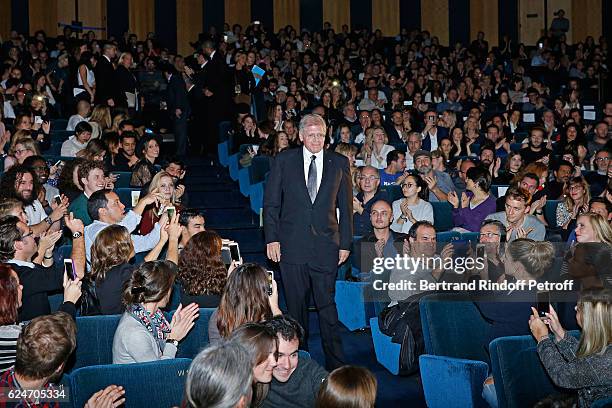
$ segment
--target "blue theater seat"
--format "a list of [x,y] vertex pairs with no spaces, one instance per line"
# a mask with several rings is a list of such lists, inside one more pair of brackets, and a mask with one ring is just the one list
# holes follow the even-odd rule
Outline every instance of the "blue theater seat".
[[[194,326],[184,339],[180,342],[176,357],[179,358],[193,358],[204,348],[209,344],[208,329],[209,320],[215,309],[213,308],[199,308],[199,316]],[[171,321],[172,312],[167,317],[168,321]]]
[[452,207],[450,203],[446,202],[430,202],[433,208],[434,216],[434,223],[436,231],[447,231],[453,228]]
[[133,191],[141,191],[141,196],[141,197],[145,195],[147,191],[142,191],[140,190],[142,189],[138,187],[133,187],[135,188],[116,188],[114,189],[115,193],[119,196],[120,201],[123,203],[127,210],[132,208],[132,204],[131,193]]
[[374,309],[374,303],[365,301],[364,291],[369,287],[369,283],[365,282],[352,282],[344,280],[338,280],[336,283],[336,291],[335,298],[339,320],[351,331],[365,328],[369,326],[369,319],[375,316]]
[[114,174],[118,176],[118,178],[114,185],[115,189],[122,188],[130,188],[130,183],[132,175],[132,172],[122,172],[116,171],[111,173]]
[[381,190],[386,191],[389,199],[391,203],[403,197],[402,188],[398,185],[386,185],[388,186],[383,186],[382,185]]
[[378,323],[378,317],[372,317],[370,320],[371,333],[376,357],[378,362],[390,372],[395,375],[399,375],[399,362],[401,345],[391,341],[391,337],[387,336],[380,331]]
[[75,370],[82,367],[105,364],[112,364],[112,346],[114,334],[120,319],[122,315],[106,315],[100,316],[77,317],[77,347],[74,354],[73,361],[69,361],[68,369]]
[[443,232],[437,232],[436,235],[436,241],[439,242],[449,242],[460,238],[460,233],[455,231],[445,231]]
[[103,365],[88,367],[84,367],[74,371],[70,376],[70,392],[74,408],[83,407],[94,393],[110,385],[119,385],[124,387],[126,401],[124,407],[129,408],[141,408],[181,406],[184,393],[184,385],[192,359],[178,359],[162,360],[153,362],[117,365]]

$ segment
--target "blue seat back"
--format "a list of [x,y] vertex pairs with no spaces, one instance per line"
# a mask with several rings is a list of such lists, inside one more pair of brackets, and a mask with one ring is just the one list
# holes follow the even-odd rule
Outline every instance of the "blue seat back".
[[[554,386],[544,369],[537,353],[537,343],[531,335],[513,336],[498,338],[492,341],[489,346],[492,373],[495,380],[495,385],[499,406],[508,408],[532,406],[540,400],[549,395],[561,392],[561,389]],[[578,338],[579,332],[567,332]]]
[[396,201],[397,200],[403,197],[402,188],[398,185],[386,185],[388,186],[383,186],[382,185],[381,190],[386,191],[390,202]]
[[115,183],[115,189],[122,188],[129,188],[132,175],[132,172],[123,172],[117,171],[111,172],[119,177]]
[[[180,342],[176,356],[178,358],[193,358],[204,348],[209,344],[208,327],[211,316],[215,310],[214,308],[199,308],[199,316],[194,326],[184,339]],[[167,317],[168,321],[171,321],[172,312]]]
[[231,121],[223,121],[219,123],[218,128],[218,140],[219,142],[223,142],[228,140],[228,132],[231,128]]
[[421,321],[425,347],[427,354],[482,361],[489,361],[485,347],[488,341],[490,325],[485,321],[474,303],[461,294],[434,294],[423,297],[420,301],[420,307]]
[[250,185],[253,185],[260,182],[264,181],[266,173],[270,171],[270,158],[266,157],[257,156],[252,159],[251,165],[248,169],[249,173]]
[[449,242],[455,239],[459,239],[460,235],[460,233],[455,231],[446,231],[444,232],[437,232],[436,235],[436,241],[439,242]]
[[94,393],[112,384],[123,386],[125,390],[125,408],[144,408],[181,406],[183,398],[185,380],[192,361],[191,359],[171,359],[152,362],[118,365],[105,365],[79,368],[70,375],[71,395],[74,407],[83,407]]
[[112,346],[114,335],[120,319],[122,315],[104,315],[102,316],[97,316],[77,317],[77,347],[73,356],[69,362],[68,369],[73,370],[83,367],[105,364],[112,364]]
[[554,228],[557,226],[556,219],[556,213],[557,207],[560,203],[562,201],[558,200],[547,200],[546,205],[545,203],[544,214],[545,218],[549,225],[549,227]]
[[452,207],[450,203],[446,202],[430,202],[433,208],[434,216],[434,223],[436,231],[447,231],[453,228],[454,225],[452,217]]
[[141,197],[143,197],[146,193],[146,191],[142,191],[141,190],[141,188],[115,188],[114,191],[119,197],[120,201],[123,203],[127,210],[132,208],[132,204],[131,193],[132,191],[141,191],[141,193]]

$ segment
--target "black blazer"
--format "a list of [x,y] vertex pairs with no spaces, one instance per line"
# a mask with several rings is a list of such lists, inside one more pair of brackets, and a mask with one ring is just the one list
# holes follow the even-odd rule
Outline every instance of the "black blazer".
[[[264,228],[266,243],[281,242],[281,261],[293,264],[306,264],[333,267],[337,266],[339,249],[350,250],[352,238],[352,186],[348,158],[325,149],[323,156],[323,170],[321,183],[314,203],[311,203],[306,185],[304,170],[303,148],[297,148],[281,152],[276,156],[266,186],[264,198]],[[339,209],[339,223],[336,217],[336,209]]]
[[170,79],[167,89],[167,101],[168,109],[172,118],[174,118],[174,110],[178,108],[182,110],[185,114],[189,109],[189,102],[188,100],[186,86],[184,81],[180,74],[173,74]]
[[94,70],[96,83],[95,104],[107,104],[107,99],[113,99],[115,103],[120,103],[117,99],[117,85],[115,71],[113,65],[105,56],[101,56],[98,61]]

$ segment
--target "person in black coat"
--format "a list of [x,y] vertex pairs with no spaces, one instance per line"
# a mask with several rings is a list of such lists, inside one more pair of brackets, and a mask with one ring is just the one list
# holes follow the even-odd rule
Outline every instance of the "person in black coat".
[[189,102],[185,83],[182,77],[171,64],[167,64],[162,69],[164,75],[168,82],[166,99],[169,116],[173,123],[176,148],[176,154],[180,157],[185,157],[187,152],[187,131],[188,119],[191,113],[191,110]]
[[[134,74],[130,71],[133,61],[132,53],[124,52],[120,57],[115,73],[116,73],[118,92],[118,101],[116,101],[118,105],[132,109],[138,109],[139,104],[138,97],[138,81]],[[133,94],[134,101],[132,102],[128,100],[127,94]]]
[[[348,158],[324,149],[327,127],[323,118],[315,114],[307,114],[301,119],[299,135],[304,147],[283,151],[276,156],[269,177],[264,197],[264,227],[268,258],[275,262],[279,262],[289,314],[296,318],[304,328],[308,328],[308,308],[309,296],[312,291],[318,309],[322,342],[328,368],[335,368],[345,364],[334,297],[337,266],[347,260],[350,251],[352,238],[352,186]],[[308,345],[306,333],[303,346]]]
[[113,108],[119,101],[117,94],[117,81],[114,67],[112,61],[116,55],[116,46],[110,43],[104,44],[103,54],[99,59],[94,69],[96,84],[96,91],[94,101],[97,104],[103,104]]

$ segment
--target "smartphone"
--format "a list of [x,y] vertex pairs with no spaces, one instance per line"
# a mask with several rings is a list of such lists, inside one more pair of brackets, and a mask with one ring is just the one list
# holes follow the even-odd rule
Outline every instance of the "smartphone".
[[169,206],[165,208],[167,209],[166,210],[168,215],[169,220],[171,220],[174,216],[176,212],[175,207],[173,206]]
[[40,116],[35,116],[35,124],[42,124],[43,122],[42,117]]
[[238,243],[234,242],[233,242],[228,245],[230,250],[231,260],[234,261],[240,261],[240,252]]
[[75,272],[74,265],[72,259],[64,259],[64,271],[68,278],[73,281],[77,279],[76,270]]
[[537,292],[537,309],[538,315],[541,319],[546,317],[546,313],[549,313],[550,303],[550,292],[546,291],[540,291],[542,292]]
[[63,165],[63,161],[62,160],[58,160],[54,165],[56,167],[62,165]]
[[228,268],[232,261],[230,248],[226,246],[223,246],[221,250],[221,255],[222,261]]
[[225,34],[223,37],[224,42],[227,42],[228,38],[227,34],[226,36]]
[[453,250],[453,257],[466,257],[468,252],[468,248],[470,247],[471,243],[471,241],[467,240],[455,239],[450,242],[452,242]]
[[61,199],[60,195],[56,195],[55,197],[54,195],[54,200],[57,205],[60,205],[61,203]]
[[268,281],[269,285],[268,292],[268,296],[271,296],[273,292],[273,285],[274,277],[274,273],[271,269],[267,271],[268,275]]
[[261,24],[260,21],[257,20],[252,23],[255,25],[260,25]]
[[136,207],[138,203],[140,196],[140,191],[138,190],[134,190],[136,191],[131,191],[131,201],[132,207]]
[[432,115],[428,116],[428,120],[432,122],[436,121],[435,120],[435,116],[430,116]]
[[403,105],[406,106],[412,106],[413,102],[414,101],[408,100],[407,100],[403,102]]

